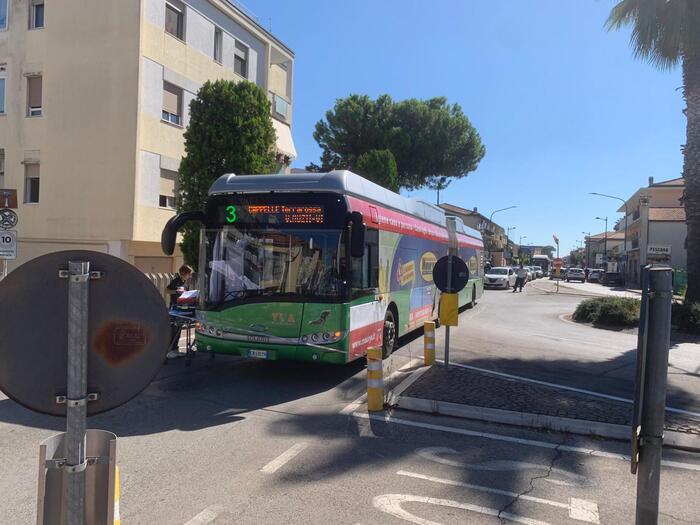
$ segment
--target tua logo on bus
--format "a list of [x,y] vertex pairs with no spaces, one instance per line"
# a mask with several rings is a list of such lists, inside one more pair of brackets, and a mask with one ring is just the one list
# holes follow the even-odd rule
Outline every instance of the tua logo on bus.
[[272,312],[272,322],[280,324],[292,324],[296,323],[296,319],[292,313]]

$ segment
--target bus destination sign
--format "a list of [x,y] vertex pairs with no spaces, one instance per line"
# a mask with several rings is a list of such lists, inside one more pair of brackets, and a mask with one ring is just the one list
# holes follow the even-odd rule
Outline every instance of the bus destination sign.
[[263,224],[293,225],[295,224],[299,225],[324,224],[324,206],[316,205],[290,205],[278,204],[274,205],[252,204],[245,204],[243,205],[228,205],[225,209],[225,219],[227,223],[234,224],[237,222],[255,222]]

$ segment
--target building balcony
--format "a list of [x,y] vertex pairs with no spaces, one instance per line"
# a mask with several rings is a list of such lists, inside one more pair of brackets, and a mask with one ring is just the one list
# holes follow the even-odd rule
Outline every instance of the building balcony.
[[269,91],[269,99],[271,103],[271,110],[272,116],[286,123],[290,123],[291,111],[291,102],[284,97],[272,91]]
[[637,238],[631,240],[631,249],[638,249],[639,247],[639,239]]

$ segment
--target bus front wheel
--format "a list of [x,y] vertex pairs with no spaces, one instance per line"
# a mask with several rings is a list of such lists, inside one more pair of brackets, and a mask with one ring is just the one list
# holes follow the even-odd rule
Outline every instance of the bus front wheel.
[[476,304],[476,286],[474,285],[472,289],[471,301],[468,304],[468,308],[474,308]]
[[382,355],[385,360],[396,348],[397,344],[397,329],[396,318],[392,309],[388,309],[385,316],[383,334]]

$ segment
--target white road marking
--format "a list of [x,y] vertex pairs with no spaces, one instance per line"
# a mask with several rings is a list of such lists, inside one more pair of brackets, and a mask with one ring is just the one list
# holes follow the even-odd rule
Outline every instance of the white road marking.
[[[599,457],[626,461],[630,461],[630,457],[623,454],[612,453],[593,449],[571,446],[490,433],[474,431],[465,429],[396,418],[388,415],[370,414],[355,411],[352,415],[357,418],[381,421],[388,424],[395,424],[457,434],[474,437],[519,444],[529,446]],[[695,471],[700,471],[700,464],[685,463],[666,460],[662,460],[663,466]]]
[[587,487],[592,485],[591,481],[587,478],[578,474],[554,467],[550,469],[548,466],[517,461],[499,460],[488,461],[476,464],[471,464],[463,460],[446,458],[441,455],[460,455],[460,453],[453,449],[445,447],[428,447],[418,449],[414,452],[418,455],[426,459],[442,464],[454,467],[485,471],[507,471],[530,470],[550,471],[552,474],[556,474],[566,479],[563,480],[550,477],[545,478],[545,481],[560,486],[566,486]]
[[443,525],[443,524],[419,517],[401,508],[401,503],[414,502],[423,503],[460,509],[500,518],[526,525],[551,525],[546,522],[532,519],[506,512],[500,512],[496,509],[481,506],[468,503],[462,503],[450,500],[420,496],[400,494],[385,494],[373,498],[373,504],[378,510],[415,524],[422,525]]
[[[628,403],[633,403],[633,400],[616,396],[596,392],[569,386],[547,382],[501,372],[494,371],[460,363],[450,363],[450,365],[455,367],[473,370],[493,375],[544,386],[554,387],[560,389],[584,394],[606,399]],[[700,413],[671,407],[666,407],[666,411],[693,416],[700,418]]]
[[477,485],[405,471],[401,470],[396,473],[398,475],[415,478],[442,484],[467,488],[478,491],[501,495],[551,506],[568,510],[571,518],[580,521],[584,521],[590,523],[599,524],[598,507],[596,503],[572,498],[569,504],[549,500],[527,495],[521,495],[517,493],[484,486]]
[[[343,408],[339,413],[345,415],[349,415],[356,411],[366,400],[367,396],[366,392],[360,396],[356,399]],[[385,383],[387,383],[395,377],[399,375],[404,369],[409,368],[415,366],[418,362],[424,360],[421,358],[410,358],[408,363],[407,363],[391,374],[385,379]]]
[[309,443],[303,442],[298,442],[286,451],[260,469],[262,472],[270,474],[275,472],[295,457],[307,447]]
[[223,506],[218,505],[214,505],[205,509],[189,521],[184,524],[187,525],[205,525],[212,522],[225,510]]

